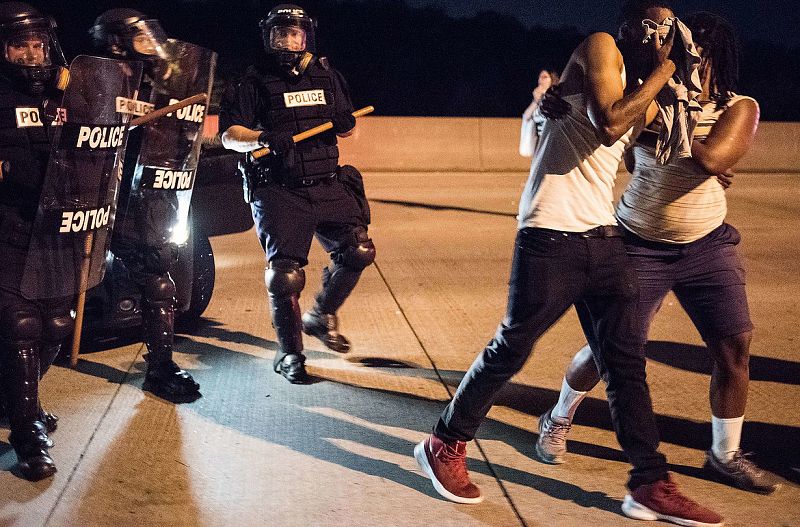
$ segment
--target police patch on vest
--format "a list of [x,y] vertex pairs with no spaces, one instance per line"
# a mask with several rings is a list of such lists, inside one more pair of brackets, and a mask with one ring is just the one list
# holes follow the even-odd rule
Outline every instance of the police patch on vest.
[[326,105],[325,92],[321,89],[317,89],[313,90],[283,93],[286,108],[319,105]]
[[175,170],[164,168],[150,167],[144,166],[142,170],[140,183],[140,187],[144,189],[180,191],[188,190],[192,189],[194,180],[195,170]]
[[16,112],[17,128],[34,127],[39,127],[43,126],[40,116],[40,109],[31,107],[28,108],[24,107],[17,107]]
[[64,150],[97,150],[116,149],[124,144],[126,125],[84,125],[68,122],[63,124],[63,130],[59,142],[59,149]]
[[[203,121],[205,110],[205,105],[196,103],[174,111],[176,112],[167,114],[167,116],[171,117],[173,116],[178,119],[197,123],[201,123]],[[170,98],[169,105],[179,102],[179,99]]]
[[154,105],[147,102],[118,96],[116,99],[116,111],[119,113],[142,116],[150,112],[154,109]]
[[58,235],[94,231],[107,227],[111,217],[111,205],[106,205],[97,208],[77,210],[48,210],[44,212],[43,218],[47,233]]

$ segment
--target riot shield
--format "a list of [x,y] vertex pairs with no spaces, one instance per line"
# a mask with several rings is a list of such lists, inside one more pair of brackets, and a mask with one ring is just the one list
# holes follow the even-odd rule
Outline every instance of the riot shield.
[[142,73],[141,64],[89,56],[77,56],[70,66],[70,79],[53,123],[53,143],[35,220],[20,291],[29,299],[39,299],[72,296],[96,285],[102,280],[116,209],[120,178],[121,163],[126,143],[130,115],[118,111],[118,99],[135,100]]
[[[149,100],[155,110],[177,102],[197,94],[207,94],[207,101],[190,105],[142,126],[141,146],[131,182],[125,217],[126,224],[132,221],[136,240],[148,246],[159,246],[169,243],[184,244],[188,237],[188,216],[201,145],[203,125],[211,90],[216,62],[216,52],[192,44],[170,39],[165,47],[167,59],[157,61],[152,73],[152,89]],[[130,233],[132,228],[126,227],[123,232]]]

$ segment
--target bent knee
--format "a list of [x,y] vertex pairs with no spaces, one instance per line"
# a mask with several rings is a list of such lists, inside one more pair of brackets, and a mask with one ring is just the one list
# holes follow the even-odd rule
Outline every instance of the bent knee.
[[714,361],[717,366],[727,370],[746,370],[749,366],[749,350],[752,337],[752,332],[748,331],[735,335],[721,338],[717,340],[710,341],[708,344],[713,356]]

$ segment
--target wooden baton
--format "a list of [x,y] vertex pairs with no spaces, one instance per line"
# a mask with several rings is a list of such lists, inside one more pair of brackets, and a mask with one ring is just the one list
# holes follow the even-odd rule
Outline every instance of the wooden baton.
[[167,106],[163,107],[131,120],[130,126],[139,126],[159,118],[190,105],[205,101],[208,96],[204,93],[197,94]]
[[[325,123],[305,131],[297,134],[292,137],[295,144],[303,140],[333,128],[333,122],[325,122]],[[361,117],[374,111],[374,106],[367,106],[355,111],[351,114],[356,118]],[[250,154],[254,159],[258,159],[267,155],[272,151],[267,147],[266,147],[251,152]]]

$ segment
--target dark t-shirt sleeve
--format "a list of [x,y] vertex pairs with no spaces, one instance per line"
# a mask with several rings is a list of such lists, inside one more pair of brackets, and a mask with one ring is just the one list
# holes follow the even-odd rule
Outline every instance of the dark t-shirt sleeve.
[[350,94],[349,85],[343,76],[339,71],[334,69],[334,78],[338,86],[337,92],[342,95],[335,100],[335,113],[352,113],[354,110]]
[[247,80],[243,80],[227,87],[224,93],[220,104],[219,117],[219,130],[222,134],[229,128],[234,125],[238,125],[243,126],[249,129],[256,129],[257,123],[256,111],[257,97],[257,93],[253,82]]

